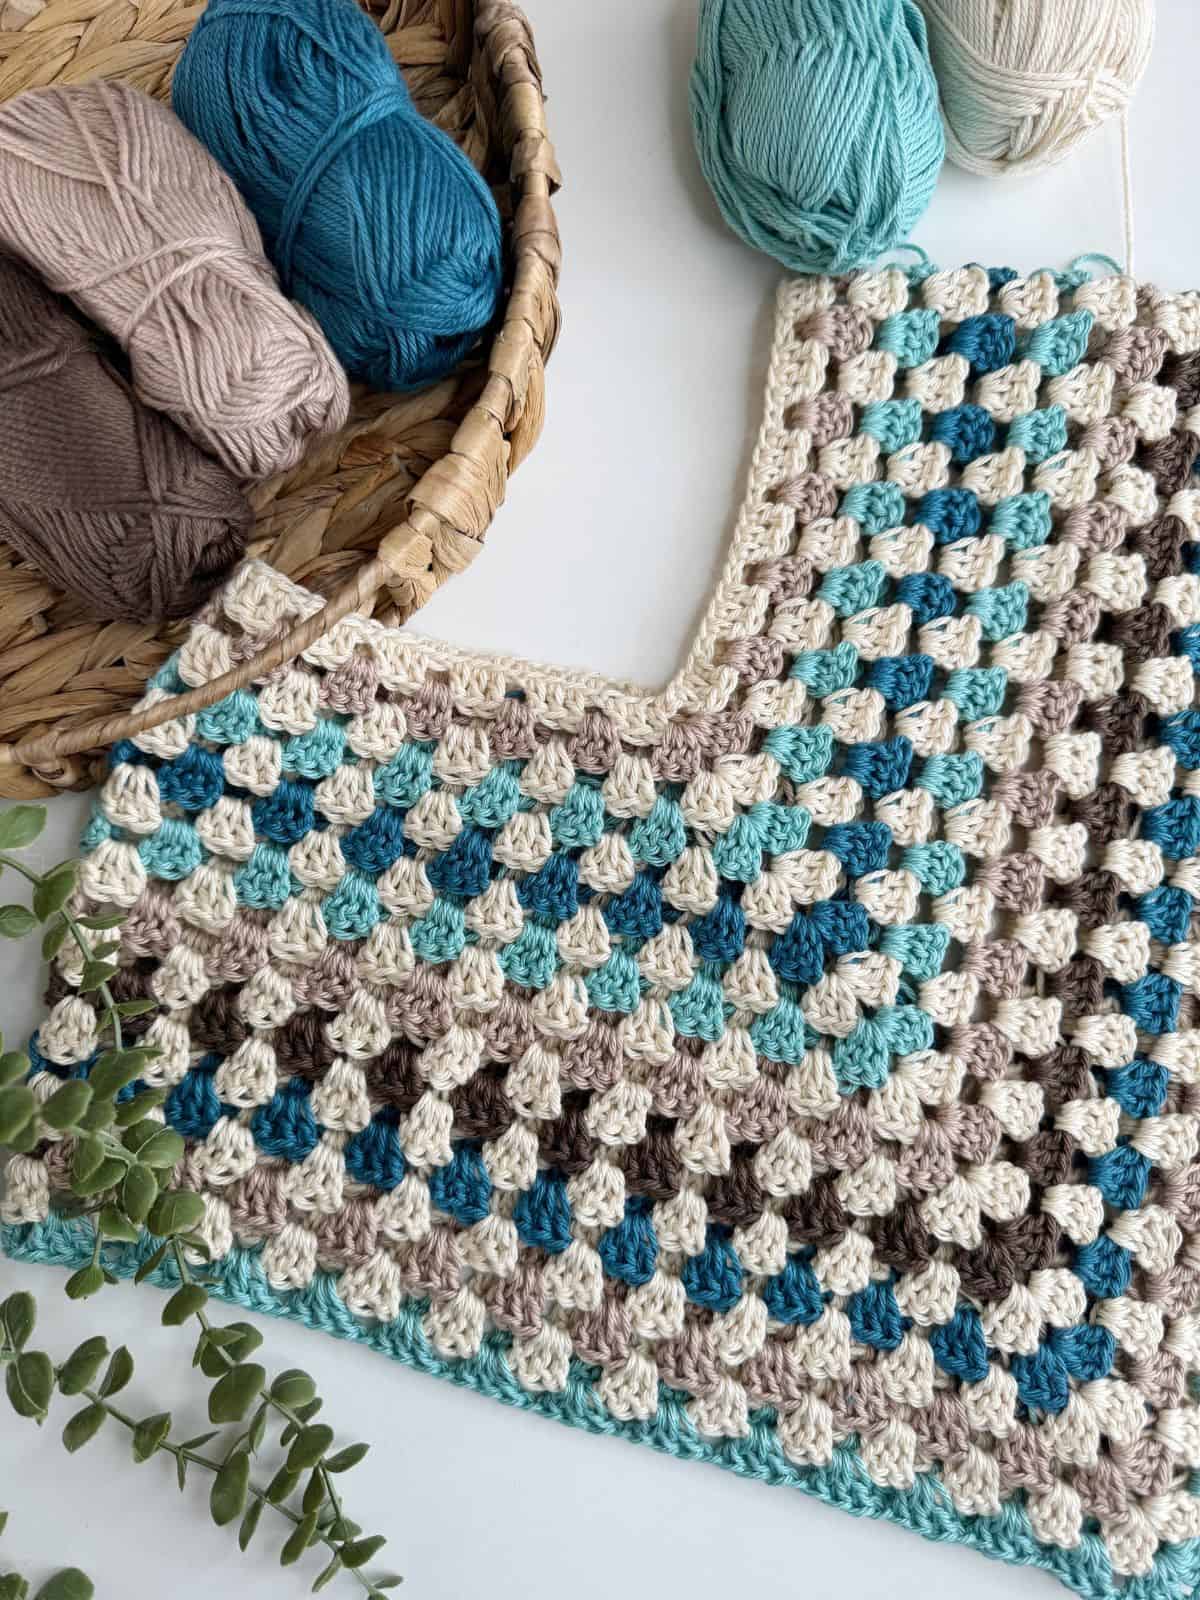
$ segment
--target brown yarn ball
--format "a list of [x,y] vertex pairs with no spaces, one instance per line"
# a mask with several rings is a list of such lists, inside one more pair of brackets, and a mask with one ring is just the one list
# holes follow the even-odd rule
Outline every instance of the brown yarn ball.
[[0,536],[58,587],[78,598],[93,615],[145,622],[192,613],[243,552],[253,513],[235,478],[200,449],[162,413],[143,406],[97,334],[26,268],[0,255]]

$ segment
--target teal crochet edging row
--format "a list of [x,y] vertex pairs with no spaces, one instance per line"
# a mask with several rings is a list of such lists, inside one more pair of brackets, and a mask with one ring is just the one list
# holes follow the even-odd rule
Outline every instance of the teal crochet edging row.
[[[840,1446],[828,1467],[799,1468],[787,1461],[775,1437],[772,1412],[753,1413],[749,1439],[716,1443],[699,1437],[686,1415],[685,1396],[664,1387],[653,1423],[620,1422],[612,1417],[593,1395],[593,1370],[575,1359],[565,1392],[534,1395],[521,1387],[505,1360],[508,1336],[493,1331],[475,1357],[450,1363],[437,1356],[422,1332],[423,1303],[408,1303],[393,1324],[368,1324],[352,1316],[337,1295],[332,1274],[319,1271],[307,1290],[278,1292],[269,1285],[253,1250],[236,1249],[210,1269],[209,1289],[219,1298],[253,1312],[286,1318],[366,1345],[414,1369],[592,1433],[616,1436],[686,1460],[702,1461],[772,1485],[793,1487],[852,1514],[887,1520],[938,1542],[960,1543],[998,1560],[1040,1568],[1052,1574],[1088,1600],[1187,1600],[1200,1580],[1200,1539],[1161,1549],[1149,1574],[1122,1582],[1114,1578],[1101,1538],[1086,1532],[1078,1548],[1069,1551],[1040,1544],[1019,1504],[1011,1500],[996,1517],[965,1517],[956,1512],[930,1474],[921,1475],[910,1490],[884,1489],[873,1483],[857,1459],[853,1441]],[[76,1268],[91,1260],[93,1234],[88,1224],[54,1217],[44,1223],[0,1227],[0,1249],[14,1261]],[[138,1246],[108,1246],[104,1261],[116,1275],[129,1278],[157,1243],[147,1237]],[[178,1283],[173,1266],[165,1262],[147,1280],[165,1289]]]

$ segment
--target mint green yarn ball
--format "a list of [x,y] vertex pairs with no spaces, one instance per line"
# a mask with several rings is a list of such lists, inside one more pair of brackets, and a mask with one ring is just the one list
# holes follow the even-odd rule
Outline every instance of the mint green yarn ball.
[[702,0],[697,53],[690,84],[692,121],[701,165],[727,224],[746,242],[802,273],[836,273],[865,264],[906,240],[929,203],[945,153],[937,87],[930,63],[923,19],[913,0]]

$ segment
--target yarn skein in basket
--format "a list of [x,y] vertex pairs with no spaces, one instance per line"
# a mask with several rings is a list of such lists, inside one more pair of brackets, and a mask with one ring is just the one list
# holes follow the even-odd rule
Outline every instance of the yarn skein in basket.
[[313,316],[284,299],[264,253],[256,224],[227,176],[167,108],[127,83],[99,83],[29,91],[0,108],[0,245],[38,271],[51,287],[69,296],[128,351],[136,390],[145,402],[165,412],[237,475],[259,479],[296,465],[312,435],[342,427],[350,405],[346,379]]
[[913,0],[702,0],[690,95],[694,137],[701,165],[725,221],[744,241],[800,273],[839,273],[867,263],[906,240],[929,203],[944,156],[944,141],[922,17]]
[[287,293],[314,312],[350,375],[378,389],[409,390],[439,378],[458,364],[494,317],[501,286],[500,226],[488,186],[449,137],[417,112],[381,33],[352,0],[209,0],[175,72],[171,101],[177,113],[232,176],[258,221]]
[[1125,111],[1148,62],[1154,34],[1154,0],[919,0],[927,25],[930,50],[940,89],[948,156],[958,165],[977,174],[1033,173],[1060,162],[1099,124]]
[[241,555],[253,517],[235,479],[159,412],[142,405],[88,328],[25,267],[0,255],[0,535],[61,586],[103,617],[188,617]]
[[[315,439],[299,466],[254,486],[248,495],[256,515],[247,553],[311,589],[325,605],[271,639],[256,657],[223,671],[188,703],[194,712],[295,658],[352,610],[402,622],[479,553],[508,479],[538,440],[544,411],[544,368],[558,331],[559,240],[551,200],[559,174],[546,130],[540,72],[529,24],[507,0],[365,0],[364,13],[381,26],[417,108],[451,136],[489,183],[503,221],[505,296],[497,327],[475,359],[430,388],[405,396],[359,390],[341,431]],[[130,712],[149,678],[184,637],[182,624],[99,623],[28,564],[0,538],[0,795],[24,799],[90,783],[97,751],[179,714],[180,701]],[[44,0],[23,0],[25,17],[7,17],[0,35],[0,101],[36,84],[118,77],[162,100],[168,98],[172,70],[197,16],[191,0],[131,8],[125,0],[91,0],[86,18]]]

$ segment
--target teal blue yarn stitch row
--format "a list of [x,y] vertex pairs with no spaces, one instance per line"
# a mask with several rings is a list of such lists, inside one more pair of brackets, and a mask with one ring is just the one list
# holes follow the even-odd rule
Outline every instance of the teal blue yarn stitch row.
[[[282,1317],[367,1346],[414,1369],[583,1430],[647,1445],[677,1458],[708,1463],[775,1486],[790,1486],[854,1515],[887,1520],[937,1542],[962,1544],[992,1558],[1046,1570],[1087,1600],[1188,1600],[1200,1577],[1200,1539],[1161,1549],[1149,1574],[1122,1582],[1115,1581],[1104,1545],[1095,1534],[1085,1533],[1078,1549],[1068,1551],[1039,1543],[1020,1504],[1010,1500],[998,1517],[963,1517],[955,1510],[930,1474],[921,1475],[911,1490],[883,1489],[873,1483],[858,1461],[852,1441],[839,1447],[828,1467],[799,1468],[788,1461],[777,1442],[770,1412],[753,1413],[749,1439],[715,1443],[698,1436],[686,1414],[684,1396],[663,1387],[657,1416],[651,1424],[615,1421],[593,1394],[592,1369],[574,1360],[566,1389],[561,1394],[533,1394],[520,1387],[504,1359],[508,1337],[495,1331],[487,1336],[476,1358],[447,1363],[434,1353],[421,1330],[424,1303],[409,1302],[391,1325],[367,1324],[349,1314],[335,1291],[333,1274],[318,1272],[308,1290],[279,1293],[270,1287],[252,1250],[236,1249],[211,1268],[210,1290],[219,1298],[253,1312]],[[92,1232],[89,1224],[53,1217],[44,1223],[0,1227],[0,1248],[12,1260],[75,1269],[91,1259]],[[105,1262],[120,1277],[131,1277],[156,1242],[146,1238],[137,1246],[109,1246]],[[163,1288],[176,1285],[173,1268],[164,1263],[147,1280]]]

